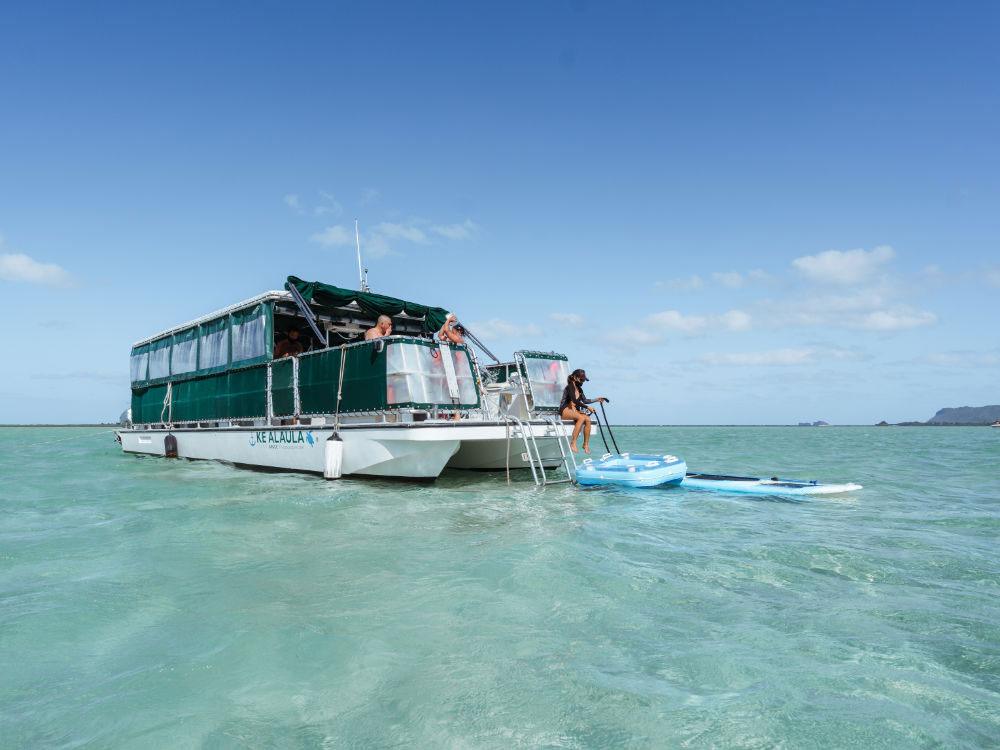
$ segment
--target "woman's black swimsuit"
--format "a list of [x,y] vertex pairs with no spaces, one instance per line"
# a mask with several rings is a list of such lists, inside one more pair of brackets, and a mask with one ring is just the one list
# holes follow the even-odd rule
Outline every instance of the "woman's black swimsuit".
[[[569,406],[575,406],[581,413],[586,406],[599,400],[600,399],[586,399],[581,388],[568,383],[564,391],[559,408],[559,415]],[[574,390],[579,394],[574,399]]]

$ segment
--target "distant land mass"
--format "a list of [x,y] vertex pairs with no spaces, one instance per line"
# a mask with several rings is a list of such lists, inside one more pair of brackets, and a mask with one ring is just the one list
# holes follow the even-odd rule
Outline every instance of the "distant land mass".
[[[974,426],[992,424],[1000,420],[1000,405],[988,405],[980,407],[971,407],[967,406],[941,409],[930,419],[926,422],[912,421],[896,423],[896,426]],[[874,426],[893,426],[883,420]]]
[[928,424],[983,423],[991,423],[1000,419],[1000,405],[986,405],[988,406],[974,407],[967,406],[951,408],[942,408],[932,417],[928,420]]

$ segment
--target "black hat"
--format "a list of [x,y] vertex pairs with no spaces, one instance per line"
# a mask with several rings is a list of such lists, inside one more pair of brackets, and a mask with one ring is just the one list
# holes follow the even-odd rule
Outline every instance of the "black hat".
[[581,369],[575,369],[571,375],[575,378],[579,379],[582,383],[589,380],[586,375],[585,370]]

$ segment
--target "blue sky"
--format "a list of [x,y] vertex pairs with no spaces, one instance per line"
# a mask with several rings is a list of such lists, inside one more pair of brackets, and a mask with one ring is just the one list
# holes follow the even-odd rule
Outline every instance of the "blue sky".
[[26,4],[6,8],[0,36],[0,290],[4,296],[0,422],[98,421],[115,418],[128,402],[127,355],[132,341],[281,284],[288,273],[350,287],[357,282],[352,219],[358,217],[374,290],[456,310],[500,355],[521,348],[562,350],[591,375],[590,394],[611,396],[614,420],[637,423],[785,423],[821,419],[842,424],[929,418],[939,407],[999,403],[1000,161],[996,44],[1000,7],[989,3],[567,3],[161,4]]

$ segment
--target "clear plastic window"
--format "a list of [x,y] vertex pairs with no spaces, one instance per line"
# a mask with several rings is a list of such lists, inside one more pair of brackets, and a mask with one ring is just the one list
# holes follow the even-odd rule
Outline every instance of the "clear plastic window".
[[229,350],[229,331],[227,327],[211,333],[204,334],[199,338],[200,343],[198,357],[198,369],[204,369],[228,365]]
[[186,341],[175,341],[172,348],[171,363],[171,370],[172,374],[180,374],[190,372],[196,369],[197,365],[197,339],[193,338]]
[[132,383],[143,381],[147,379],[148,351],[144,351],[138,354],[134,354],[130,356],[130,375]]
[[525,357],[524,364],[533,404],[536,408],[558,408],[567,380],[569,372],[568,362],[564,360],[545,359]]
[[475,404],[477,400],[475,381],[468,355],[464,350],[454,350],[447,347],[440,349],[412,343],[399,342],[389,344],[387,355],[387,404],[416,403],[454,405],[448,390],[447,378],[441,355],[452,357],[459,388],[459,404]]
[[151,350],[149,353],[149,379],[164,378],[170,376],[170,356],[171,348],[168,342],[167,344],[158,349]]
[[240,323],[235,323],[231,326],[232,334],[232,362],[235,363],[264,356],[266,352],[265,329],[266,318],[262,315]]

